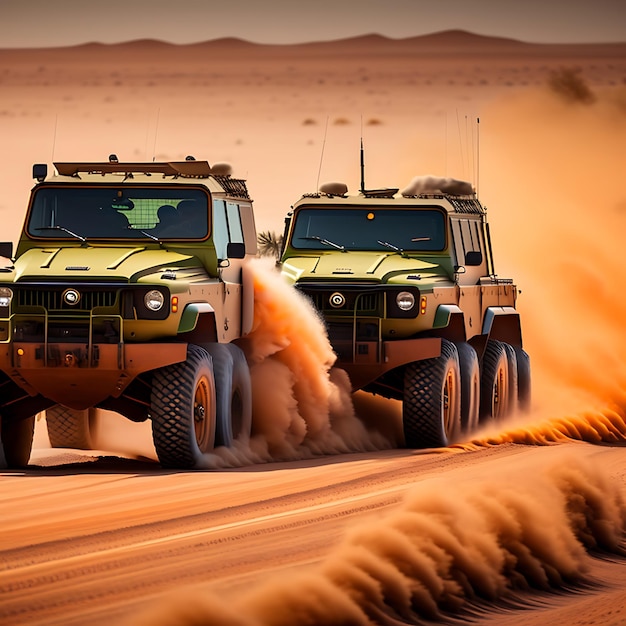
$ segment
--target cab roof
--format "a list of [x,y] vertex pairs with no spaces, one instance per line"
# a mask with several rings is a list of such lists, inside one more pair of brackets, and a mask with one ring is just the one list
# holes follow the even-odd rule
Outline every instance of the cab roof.
[[[200,181],[214,193],[220,193],[239,198],[250,199],[245,180],[231,177],[231,166],[221,162],[211,167],[207,161],[198,161],[194,159],[188,159],[184,161],[154,162],[119,162],[112,154],[108,162],[54,162],[55,174],[47,179],[47,164],[37,164],[33,166],[33,176],[40,183],[45,182],[113,182],[117,183],[136,182],[158,184],[162,182],[196,183]],[[161,177],[153,178],[154,174],[161,174]]]

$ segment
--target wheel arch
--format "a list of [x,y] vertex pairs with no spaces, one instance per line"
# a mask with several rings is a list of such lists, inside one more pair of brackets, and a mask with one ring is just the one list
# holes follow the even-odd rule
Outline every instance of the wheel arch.
[[522,337],[520,316],[518,311],[512,307],[488,307],[485,312],[483,319],[482,334],[490,339],[500,340],[515,347],[522,347]]
[[434,320],[433,328],[437,330],[437,335],[455,343],[466,342],[465,316],[463,312],[458,305],[448,304],[442,304],[437,307]]
[[208,303],[189,303],[184,309],[179,323],[178,334],[183,336],[188,343],[192,343],[199,344],[205,342],[217,342],[217,328],[214,308]]

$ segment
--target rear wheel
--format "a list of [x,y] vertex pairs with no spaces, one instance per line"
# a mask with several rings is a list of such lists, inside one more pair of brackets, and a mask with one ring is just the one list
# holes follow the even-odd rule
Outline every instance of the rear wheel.
[[526,411],[530,409],[531,395],[531,367],[529,355],[520,347],[516,347],[515,350],[517,358],[518,386],[518,400],[519,406],[522,411]]
[[403,426],[406,446],[410,448],[443,447],[447,445],[458,436],[460,428],[460,392],[461,386],[458,353],[454,344],[446,340],[442,340],[441,353],[439,357],[411,363],[406,366],[404,378],[403,419]]
[[463,434],[467,435],[472,433],[478,427],[480,406],[480,370],[478,357],[475,349],[465,341],[456,345],[458,353],[461,379],[461,427]]
[[30,458],[32,447],[35,423],[35,415],[26,419],[12,420],[2,417],[0,421],[0,439],[4,459],[0,458],[0,465],[3,461],[4,468],[23,468],[27,466]]
[[509,385],[508,389],[509,397],[508,409],[507,414],[511,415],[518,409],[518,365],[516,352],[514,347],[507,343],[502,343],[507,356],[507,361],[509,377]]
[[234,441],[248,439],[251,431],[252,417],[252,407],[251,384],[249,368],[244,353],[237,345],[230,344],[207,344],[203,345],[212,357],[215,380],[216,394],[216,424],[215,445],[231,447]]
[[191,343],[188,348],[186,361],[162,368],[156,371],[153,378],[151,400],[152,431],[155,448],[160,462],[163,467],[191,469],[202,467],[203,455],[214,448],[216,403],[215,384],[211,357],[206,350]]
[[481,398],[480,409],[481,421],[500,420],[506,416],[509,406],[509,376],[507,355],[503,344],[495,340],[488,340],[483,358],[481,378]]
[[46,410],[46,424],[51,447],[56,448],[71,448],[89,450],[95,447],[95,435],[97,424],[97,410],[93,408],[82,410],[74,410],[58,404]]

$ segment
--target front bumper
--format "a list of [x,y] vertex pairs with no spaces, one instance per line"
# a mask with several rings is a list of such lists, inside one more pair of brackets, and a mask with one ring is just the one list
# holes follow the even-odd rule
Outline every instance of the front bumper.
[[0,348],[0,369],[31,396],[41,395],[57,403],[76,409],[82,409],[94,406],[109,397],[119,397],[130,383],[141,373],[186,360],[187,343],[103,344],[54,343],[22,342],[4,343]]

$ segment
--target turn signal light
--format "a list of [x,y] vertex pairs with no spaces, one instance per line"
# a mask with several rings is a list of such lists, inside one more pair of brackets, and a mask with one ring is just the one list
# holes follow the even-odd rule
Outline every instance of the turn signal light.
[[422,315],[426,313],[427,305],[427,300],[426,296],[421,296],[420,301],[420,314],[422,314]]
[[172,313],[176,313],[178,310],[178,298],[177,296],[173,296],[171,302],[171,309]]

